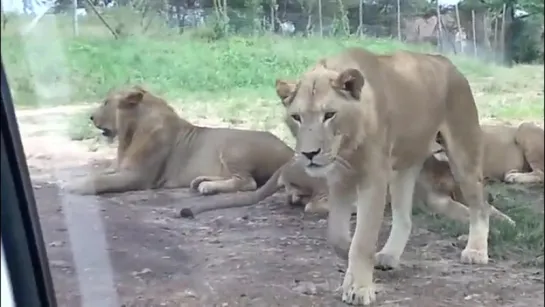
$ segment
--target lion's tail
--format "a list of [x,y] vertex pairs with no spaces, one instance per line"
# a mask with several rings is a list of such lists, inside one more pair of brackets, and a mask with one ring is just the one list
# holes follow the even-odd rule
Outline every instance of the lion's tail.
[[225,195],[226,197],[212,203],[200,204],[195,206],[184,208],[180,210],[180,216],[184,218],[192,218],[196,215],[204,212],[222,209],[235,208],[247,206],[250,206],[259,202],[272,195],[279,190],[283,186],[278,182],[285,165],[275,171],[265,184],[255,191],[234,193]]

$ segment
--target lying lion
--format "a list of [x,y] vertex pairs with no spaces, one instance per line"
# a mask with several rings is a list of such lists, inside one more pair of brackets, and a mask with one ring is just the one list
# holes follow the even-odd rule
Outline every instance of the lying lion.
[[[486,179],[501,181],[508,183],[542,183],[544,180],[544,160],[545,134],[542,128],[529,122],[525,122],[516,127],[505,125],[482,125],[484,150],[483,157],[483,174]],[[442,154],[440,160],[448,161],[446,155]]]
[[103,131],[103,135],[109,138],[118,137],[117,160],[117,168],[69,183],[65,188],[69,191],[81,194],[96,194],[160,188],[171,188],[190,187],[202,194],[254,190],[268,180],[273,173],[292,158],[293,150],[273,134],[268,132],[232,129],[228,128],[212,128],[196,126],[179,117],[173,109],[163,100],[140,87],[136,86],[128,89],[111,91],[101,106],[92,114],[91,119],[96,127]]
[[[531,123],[523,123],[516,127],[505,125],[482,125],[484,150],[483,155],[483,178],[490,180],[503,181],[509,183],[542,183],[544,179],[544,160],[545,134],[543,128]],[[469,214],[468,208],[461,203],[465,203],[459,187],[456,183],[450,169],[446,155],[443,150],[437,150],[433,155],[427,158],[415,185],[414,201],[421,201],[437,212],[442,213],[452,219],[463,222],[468,220]],[[311,197],[306,206],[304,211],[315,212],[328,212],[326,192],[316,196],[316,192],[308,193]],[[491,205],[491,215],[513,224],[515,223],[511,219]],[[292,189],[292,195],[298,195],[298,191]],[[487,193],[489,201],[491,196]]]
[[[285,166],[269,179],[267,183],[255,191],[244,194],[240,194],[232,198],[218,200],[213,203],[196,205],[185,208],[179,212],[182,217],[195,217],[195,215],[209,211],[247,206],[255,204],[270,196],[284,186],[288,204],[304,206],[304,212],[311,213],[326,214],[329,210],[327,184],[326,180],[322,178],[310,177],[305,171],[302,165],[290,161]],[[436,156],[443,158],[442,154],[443,150],[440,146],[434,146],[430,155],[426,160],[415,185],[415,191],[412,202],[421,202],[433,211],[444,215],[451,219],[464,223],[469,222],[469,208],[463,204],[459,190],[452,176],[448,162],[440,160]],[[515,225],[512,219],[491,205],[491,216]],[[487,193],[487,199],[491,202],[491,195]],[[389,194],[386,201],[389,203]],[[353,207],[353,213],[357,212]]]

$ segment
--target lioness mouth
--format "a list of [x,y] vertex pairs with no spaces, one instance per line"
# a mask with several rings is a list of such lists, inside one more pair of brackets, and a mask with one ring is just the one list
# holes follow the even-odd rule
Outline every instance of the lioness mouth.
[[323,166],[318,164],[317,164],[313,162],[310,162],[307,166],[307,168],[320,168]]

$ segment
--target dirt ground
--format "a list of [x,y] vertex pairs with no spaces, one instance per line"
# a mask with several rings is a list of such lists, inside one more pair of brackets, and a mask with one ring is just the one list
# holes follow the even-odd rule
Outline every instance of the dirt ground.
[[[97,197],[66,195],[58,189],[58,182],[86,173],[104,157],[113,157],[113,148],[104,146],[94,152],[80,142],[72,142],[54,132],[53,127],[36,126],[43,120],[36,120],[32,114],[18,114],[28,163],[30,170],[59,305],[71,307],[130,306],[180,306],[344,306],[335,290],[340,284],[346,264],[339,260],[324,240],[326,221],[320,216],[304,214],[301,209],[286,206],[280,193],[253,207],[205,213],[192,220],[175,218],[175,212],[184,205],[207,202],[223,196],[198,197],[185,190],[146,191]],[[472,266],[459,264],[459,256],[464,244],[457,239],[427,230],[426,225],[415,223],[410,240],[403,256],[401,268],[391,271],[375,271],[375,278],[381,287],[378,297],[380,306],[450,307],[459,306],[544,306],[544,268],[520,267],[515,259],[504,261],[492,260],[487,266]],[[383,245],[388,233],[390,218],[386,216],[378,245]],[[47,122],[59,122],[60,118],[51,117]]]

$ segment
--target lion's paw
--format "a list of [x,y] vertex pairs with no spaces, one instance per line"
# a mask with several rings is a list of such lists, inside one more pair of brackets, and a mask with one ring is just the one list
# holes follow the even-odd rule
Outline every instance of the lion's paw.
[[507,183],[520,183],[522,184],[527,183],[531,183],[539,181],[539,178],[536,177],[529,173],[523,173],[516,171],[508,171],[504,177],[504,181]]
[[375,269],[377,269],[385,271],[394,269],[398,267],[399,265],[399,258],[390,254],[386,253],[382,253],[380,252],[376,254],[375,255]]
[[467,264],[487,264],[488,262],[488,254],[486,250],[482,250],[470,249],[466,247],[462,252],[461,255],[461,262]]
[[507,172],[504,177],[504,181],[507,183],[515,183],[518,181],[518,177],[522,174],[515,170],[510,170],[512,171]]
[[216,194],[217,192],[216,185],[212,182],[203,182],[198,185],[198,192],[203,195],[209,195]]
[[62,189],[68,193],[72,194],[87,195],[91,195],[95,193],[95,190],[87,180],[83,179],[76,179],[72,181],[67,183],[62,186]]
[[376,288],[373,282],[367,285],[361,285],[355,282],[355,280],[350,272],[347,272],[342,286],[342,301],[350,305],[369,305],[376,301]]
[[199,191],[200,192],[199,188],[201,184],[202,183],[210,180],[205,176],[199,176],[192,180],[190,184],[190,189],[195,191]]

